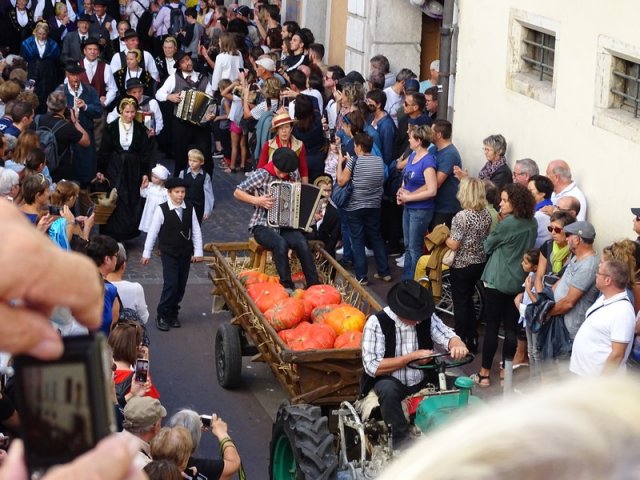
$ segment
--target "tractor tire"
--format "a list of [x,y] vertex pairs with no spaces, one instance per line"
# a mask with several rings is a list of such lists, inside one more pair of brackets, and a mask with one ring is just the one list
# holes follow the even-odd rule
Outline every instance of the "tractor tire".
[[271,480],[331,480],[337,477],[338,457],[334,448],[334,437],[329,431],[327,417],[321,415],[320,407],[305,404],[292,406],[284,405],[278,411],[276,421],[273,427],[270,448],[270,464],[269,471]]
[[241,382],[242,360],[242,352],[239,327],[224,322],[217,330],[215,340],[215,362],[217,379],[220,386],[226,389],[232,389],[238,387]]

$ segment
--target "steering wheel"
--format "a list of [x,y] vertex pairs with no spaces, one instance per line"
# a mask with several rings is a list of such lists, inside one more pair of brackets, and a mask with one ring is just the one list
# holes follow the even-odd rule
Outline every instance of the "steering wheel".
[[[444,371],[448,369],[457,367],[471,363],[475,357],[474,355],[470,353],[460,360],[454,360],[450,361],[440,360],[441,357],[450,357],[450,352],[445,352],[443,353],[435,353],[414,361],[407,364],[407,367],[422,370],[440,370]],[[434,361],[423,365],[417,364],[417,360],[434,359]]]

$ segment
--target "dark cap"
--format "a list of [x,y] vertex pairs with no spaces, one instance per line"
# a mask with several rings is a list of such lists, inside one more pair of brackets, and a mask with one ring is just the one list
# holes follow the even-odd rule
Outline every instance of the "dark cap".
[[595,229],[591,223],[584,221],[578,221],[571,224],[565,226],[563,230],[567,234],[576,235],[584,239],[590,240],[594,240],[596,236]]
[[101,50],[102,46],[100,43],[98,38],[94,37],[88,37],[83,43],[82,41],[82,46],[83,48],[88,45],[95,45],[99,47]]
[[108,4],[107,0],[94,0],[94,6],[97,5],[107,6]]
[[180,63],[182,59],[189,56],[189,54],[182,50],[180,50],[174,54],[174,64],[176,69],[180,69]]
[[407,92],[418,92],[420,88],[420,84],[419,84],[418,80],[411,78],[404,81],[404,91]]
[[81,63],[75,62],[70,62],[66,64],[64,68],[66,73],[67,72],[73,74],[79,74],[84,72],[85,71],[84,67],[79,64]]
[[399,317],[405,319],[415,321],[422,321],[430,319],[435,310],[435,304],[431,292],[414,280],[402,280],[394,285],[390,290],[387,296],[387,302],[392,311]]
[[631,208],[631,211],[635,216],[640,217],[640,208]]
[[248,18],[251,14],[251,10],[248,6],[244,5],[243,5],[236,8],[235,11],[237,14]]
[[167,190],[170,190],[174,188],[183,187],[187,187],[185,180],[178,177],[171,177],[166,180],[164,185]]
[[275,167],[279,170],[286,173],[290,173],[298,169],[299,163],[299,159],[295,152],[291,149],[286,147],[281,147],[276,149],[272,157],[272,161]]
[[91,16],[85,13],[81,13],[76,16],[76,22],[86,22],[91,23]]
[[143,429],[152,427],[161,419],[166,416],[167,412],[158,399],[150,397],[141,397],[133,396],[127,403],[124,409],[124,420],[123,425],[125,429]]
[[127,29],[123,37],[124,40],[132,38],[138,38],[138,33],[133,29]]
[[126,83],[125,87],[127,91],[134,88],[140,87],[144,88],[144,85],[140,79],[136,77],[127,80]]

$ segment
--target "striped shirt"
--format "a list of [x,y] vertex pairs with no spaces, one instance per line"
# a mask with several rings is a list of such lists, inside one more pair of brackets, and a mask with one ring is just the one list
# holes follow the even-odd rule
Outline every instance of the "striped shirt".
[[[371,155],[364,155],[354,159],[352,156],[345,167],[351,171],[353,190],[351,198],[348,204],[345,208],[346,211],[351,211],[368,208],[380,208],[382,199],[384,179],[384,163],[382,157]],[[356,165],[354,173],[354,161]]]
[[[363,332],[362,345],[362,356],[364,371],[373,378],[385,354],[385,338],[378,319],[375,315],[371,315],[367,321]],[[406,355],[419,349],[415,326],[405,325],[387,305],[383,310],[395,322],[396,344],[395,358]],[[452,329],[446,326],[438,316],[434,313],[431,318],[431,335],[433,342],[448,350],[449,341],[457,335]],[[412,386],[423,380],[422,370],[405,367],[390,373],[406,386]]]

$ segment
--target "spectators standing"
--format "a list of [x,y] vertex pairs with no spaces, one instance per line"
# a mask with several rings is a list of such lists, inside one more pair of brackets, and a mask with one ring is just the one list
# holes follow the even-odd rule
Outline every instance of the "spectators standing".
[[436,225],[444,223],[448,226],[451,226],[451,222],[454,215],[460,210],[460,206],[457,196],[458,187],[460,182],[458,178],[454,175],[455,169],[462,169],[462,163],[460,155],[457,149],[453,144],[451,139],[452,135],[452,126],[450,122],[446,120],[440,119],[434,122],[432,126],[433,136],[433,143],[435,147],[434,155],[436,162],[438,191],[436,196],[434,216],[429,229],[433,229]]
[[595,278],[595,286],[602,293],[593,305],[586,311],[584,321],[578,330],[573,342],[570,366],[570,372],[582,376],[593,376],[624,368],[633,343],[635,328],[635,314],[634,309],[627,295],[626,289],[630,279],[629,266],[620,260],[608,260],[600,263]]
[[107,276],[115,270],[116,260],[119,248],[117,242],[113,239],[105,235],[96,235],[91,239],[87,248],[87,254],[93,261],[97,267],[103,280],[104,286],[104,304],[102,316],[102,321],[99,330],[108,336],[113,325],[117,322],[121,306],[116,287],[111,282],[107,280]]
[[190,7],[185,10],[185,18],[186,24],[184,30],[177,33],[177,39],[180,43],[184,51],[191,56],[195,62],[197,59],[201,40],[205,33],[203,25],[197,23],[197,12],[194,7]]
[[290,53],[282,62],[284,68],[286,72],[291,72],[297,69],[301,65],[308,65],[309,61],[307,56],[305,54],[305,49],[307,46],[307,40],[301,31],[299,31],[291,35],[290,46]]
[[593,246],[596,234],[594,227],[589,222],[579,221],[565,226],[564,231],[567,236],[568,245],[573,255],[569,262],[563,275],[553,288],[555,305],[549,312],[549,316],[564,315],[564,322],[571,338],[574,339],[578,330],[584,321],[586,311],[593,303],[597,296],[597,289],[595,285],[595,274],[598,268],[599,258]]
[[390,65],[389,61],[387,57],[379,54],[380,55],[376,55],[370,59],[370,71],[373,72],[374,70],[381,72],[384,76],[385,80],[383,89],[385,89],[392,86],[396,79],[396,75],[390,72]]
[[370,90],[366,95],[366,101],[370,111],[372,112],[371,125],[378,133],[381,145],[382,159],[388,167],[394,159],[394,144],[396,132],[396,127],[390,115],[385,111],[386,97],[383,90]]
[[211,90],[214,92],[218,90],[219,81],[224,78],[233,81],[238,79],[240,70],[243,66],[243,60],[238,50],[233,34],[229,33],[223,33],[220,37],[219,45],[220,51],[216,59],[215,66],[211,80]]
[[395,83],[391,86],[383,90],[387,97],[385,109],[389,114],[397,127],[398,124],[397,116],[398,110],[402,105],[405,99],[404,94],[404,89],[405,81],[409,79],[415,79],[416,75],[410,69],[404,68],[396,75]]
[[419,91],[422,93],[426,93],[429,88],[435,87],[439,84],[440,66],[440,60],[435,60],[430,63],[430,70],[429,79],[425,80],[420,83]]
[[554,190],[551,199],[554,205],[557,205],[559,199],[566,196],[572,196],[578,199],[580,203],[580,208],[576,218],[580,221],[585,221],[587,216],[587,202],[584,193],[580,190],[575,181],[573,181],[571,171],[569,165],[564,160],[554,160],[548,164],[546,171],[546,176],[553,182]]
[[538,224],[538,231],[535,246],[535,248],[540,248],[542,244],[549,240],[551,237],[548,227],[550,222],[549,216],[542,212],[543,207],[552,205],[550,198],[553,191],[553,183],[546,177],[538,175],[533,175],[530,179],[527,186],[529,190],[533,195],[536,202],[535,211],[535,218]]
[[107,275],[107,278],[116,288],[123,307],[134,310],[143,324],[147,323],[149,317],[149,313],[143,287],[140,283],[123,280],[127,265],[127,253],[123,243],[118,243],[118,251],[116,261],[115,270],[111,273]]
[[426,110],[430,120],[431,124],[436,120],[438,111],[438,92],[437,87],[430,87],[425,93],[426,106]]
[[139,438],[142,442],[140,449],[134,460],[134,465],[136,469],[141,470],[152,461],[150,443],[159,432],[161,428],[161,421],[167,414],[166,410],[161,404],[159,400],[151,397],[139,397],[137,396],[128,401],[124,409],[124,420],[123,425],[125,430]]
[[203,258],[201,230],[191,203],[185,200],[187,182],[179,178],[169,178],[165,184],[169,197],[168,201],[156,208],[146,240],[141,261],[143,265],[148,264],[155,243],[158,239],[163,269],[163,289],[157,309],[156,325],[160,331],[168,331],[170,327],[179,328],[181,324],[178,315],[186,287],[191,262],[201,262]]
[[[513,176],[505,157],[507,147],[507,143],[505,139],[502,135],[498,134],[489,136],[483,140],[483,150],[487,161],[481,169],[478,176],[481,180],[490,180],[500,189],[513,182]],[[469,174],[466,170],[459,169],[454,169],[454,174],[459,178]]]

